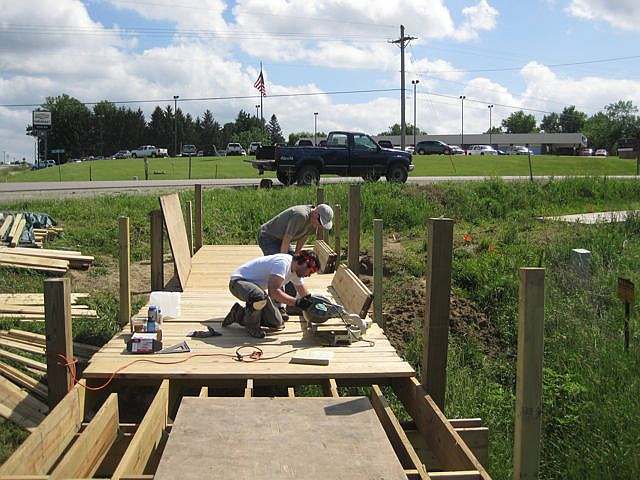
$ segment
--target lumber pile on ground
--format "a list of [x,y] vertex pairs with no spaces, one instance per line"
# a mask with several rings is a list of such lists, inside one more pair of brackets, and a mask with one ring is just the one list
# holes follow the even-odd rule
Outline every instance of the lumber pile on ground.
[[81,251],[43,249],[31,248],[0,246],[0,266],[7,266],[17,268],[24,268],[58,274],[65,274],[70,268],[75,269],[86,270],[91,266],[94,260],[93,256],[82,255]]
[[[44,321],[44,294],[34,293],[15,294],[0,294],[0,317],[20,319],[22,321]],[[72,314],[72,318],[97,319],[97,312],[82,304],[78,304],[77,301],[82,298],[88,297],[89,294],[83,293],[71,293]]]
[[[23,213],[6,213],[0,214],[0,243],[10,247],[25,246],[42,248],[45,241],[63,233],[63,228],[50,225],[53,221],[48,215],[25,212]],[[38,223],[44,220],[47,222],[46,224]],[[28,232],[26,236],[22,233]]]
[[[30,430],[39,425],[49,411],[46,404],[48,397],[48,388],[46,384],[46,340],[44,335],[16,329],[11,329],[7,331],[0,331],[0,416]],[[73,346],[74,356],[80,364],[86,364],[92,356],[100,348],[90,345],[74,342]],[[24,354],[40,356],[39,361]]]

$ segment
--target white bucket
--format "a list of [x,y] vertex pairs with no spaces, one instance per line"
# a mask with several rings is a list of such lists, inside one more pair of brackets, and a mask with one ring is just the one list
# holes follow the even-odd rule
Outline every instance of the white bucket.
[[178,318],[181,313],[180,303],[181,299],[181,292],[175,292],[153,291],[150,296],[149,305],[154,305],[160,308],[162,316],[165,317]]

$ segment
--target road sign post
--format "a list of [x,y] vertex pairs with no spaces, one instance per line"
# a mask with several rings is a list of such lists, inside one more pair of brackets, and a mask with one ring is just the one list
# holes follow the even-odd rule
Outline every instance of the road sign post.
[[631,305],[635,300],[635,284],[628,279],[618,277],[618,297],[623,301],[625,314],[624,315],[624,348],[628,353],[629,347],[629,336],[630,338],[629,325]]

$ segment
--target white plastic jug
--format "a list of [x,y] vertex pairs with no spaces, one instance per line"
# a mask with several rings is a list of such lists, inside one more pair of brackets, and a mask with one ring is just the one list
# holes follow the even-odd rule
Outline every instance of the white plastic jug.
[[163,317],[179,318],[181,312],[180,304],[181,300],[181,292],[175,292],[153,291],[150,296],[149,305],[154,305],[159,308]]

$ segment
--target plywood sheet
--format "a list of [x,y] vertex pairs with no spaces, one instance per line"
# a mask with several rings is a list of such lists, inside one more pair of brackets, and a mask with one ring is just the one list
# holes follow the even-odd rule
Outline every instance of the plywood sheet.
[[319,398],[192,398],[184,397],[154,478],[155,480],[192,479],[294,479],[383,479],[390,480],[407,478],[385,434],[367,397]]
[[178,193],[160,196],[160,203],[172,253],[176,265],[176,269],[181,288],[184,290],[187,284],[191,269],[191,257],[184,219]]

